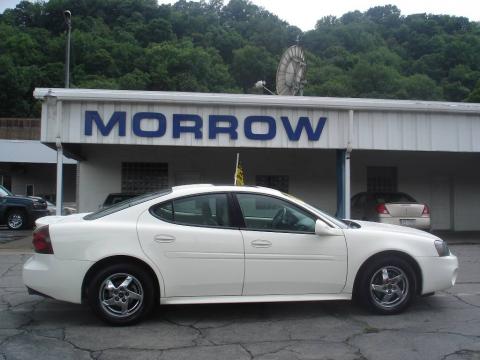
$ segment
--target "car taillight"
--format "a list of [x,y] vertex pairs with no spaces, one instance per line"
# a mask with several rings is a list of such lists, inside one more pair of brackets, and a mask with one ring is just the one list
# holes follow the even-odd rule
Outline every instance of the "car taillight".
[[376,210],[378,214],[389,214],[389,212],[384,203],[381,203],[376,206]]
[[33,233],[33,247],[34,245],[35,252],[43,254],[52,254],[54,253],[49,233],[49,229],[48,225],[47,225],[36,229]]
[[426,205],[424,205],[424,208],[422,212],[422,216],[429,216],[430,214],[429,207]]

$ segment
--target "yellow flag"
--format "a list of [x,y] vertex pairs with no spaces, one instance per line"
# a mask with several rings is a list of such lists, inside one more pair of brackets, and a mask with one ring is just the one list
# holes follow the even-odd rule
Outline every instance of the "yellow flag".
[[234,185],[238,186],[242,186],[245,185],[244,180],[244,175],[243,168],[239,160],[239,153],[237,153],[237,157],[235,173],[234,181]]
[[241,163],[239,163],[236,170],[236,174],[235,179],[236,177],[235,185],[240,186],[241,186],[245,185],[244,180],[244,176],[243,169]]

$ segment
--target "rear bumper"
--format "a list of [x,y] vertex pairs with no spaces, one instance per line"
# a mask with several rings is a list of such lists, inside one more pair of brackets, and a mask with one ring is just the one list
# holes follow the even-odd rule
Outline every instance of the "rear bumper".
[[54,255],[42,254],[36,254],[27,260],[23,267],[23,282],[31,291],[60,300],[76,303],[81,303],[81,289],[83,280],[86,273],[93,263],[89,261],[67,260],[63,260],[57,259]]
[[[407,226],[414,228],[416,228],[422,230],[430,230],[431,226],[431,222],[429,217],[419,217],[415,218],[410,219],[415,220],[415,224],[409,225]],[[375,220],[375,221],[381,223],[389,224],[393,225],[406,226],[400,222],[402,221],[400,220],[409,219],[411,218],[401,217],[380,217]]]
[[456,281],[458,272],[458,260],[455,254],[443,257],[417,257],[416,259],[422,270],[423,283],[421,295],[426,294],[447,289],[453,287]]

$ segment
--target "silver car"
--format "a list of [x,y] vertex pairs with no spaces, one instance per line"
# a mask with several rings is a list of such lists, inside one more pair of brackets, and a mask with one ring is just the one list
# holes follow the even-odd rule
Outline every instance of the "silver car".
[[351,201],[351,219],[365,220],[390,224],[407,226],[429,231],[430,229],[430,212],[427,205],[417,202],[414,198],[407,194],[399,192],[363,192],[355,195]]

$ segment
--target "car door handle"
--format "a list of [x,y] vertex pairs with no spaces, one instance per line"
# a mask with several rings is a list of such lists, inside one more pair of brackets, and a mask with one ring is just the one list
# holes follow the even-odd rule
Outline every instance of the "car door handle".
[[155,235],[154,238],[155,241],[159,243],[170,243],[175,241],[175,237],[174,236],[166,235]]
[[266,240],[255,240],[251,242],[251,244],[252,246],[258,248],[267,248],[272,246],[272,243],[270,241]]

